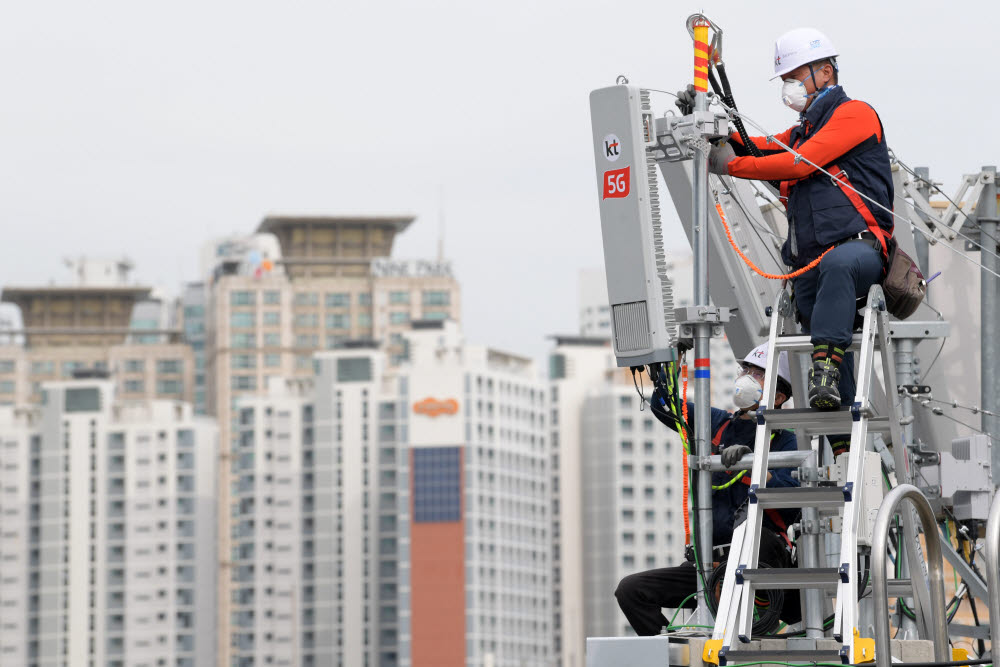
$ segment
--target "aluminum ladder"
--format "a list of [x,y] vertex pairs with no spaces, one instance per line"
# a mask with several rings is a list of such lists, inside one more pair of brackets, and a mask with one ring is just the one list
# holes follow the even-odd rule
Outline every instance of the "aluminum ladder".
[[[836,411],[819,411],[808,408],[769,409],[775,398],[779,352],[812,354],[810,336],[795,335],[791,300],[786,290],[779,293],[771,319],[766,373],[760,406],[756,413],[757,424],[747,519],[734,533],[712,637],[704,646],[703,661],[721,665],[731,662],[839,662],[850,665],[875,660],[875,639],[860,637],[858,625],[859,574],[857,564],[864,454],[868,446],[869,432],[887,433],[893,443],[903,443],[897,410],[898,401],[887,395],[888,415],[876,415],[871,398],[875,377],[875,351],[879,348],[885,387],[896,388],[895,364],[892,358],[888,315],[881,286],[874,285],[869,292],[861,334],[855,334],[849,350],[856,352],[858,378],[855,402]],[[841,646],[830,650],[748,650],[752,635],[755,591],[768,589],[836,591],[835,612],[832,636]],[[843,511],[839,567],[758,568],[759,538],[765,509],[810,508]],[[799,438],[851,432],[851,442],[845,483],[841,486],[807,486],[766,489],[769,444],[773,429],[793,429]]]

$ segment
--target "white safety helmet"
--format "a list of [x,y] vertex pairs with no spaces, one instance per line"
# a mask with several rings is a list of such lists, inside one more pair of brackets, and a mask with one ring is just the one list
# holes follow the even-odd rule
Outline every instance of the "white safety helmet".
[[833,58],[839,55],[837,50],[829,38],[819,31],[813,28],[798,28],[785,33],[775,41],[774,72],[772,80],[788,73],[803,65],[828,58]]
[[[756,347],[744,358],[743,363],[766,369],[767,365],[768,351],[768,345],[765,343]],[[791,387],[790,371],[787,352],[781,352],[779,357],[778,366],[778,377]]]

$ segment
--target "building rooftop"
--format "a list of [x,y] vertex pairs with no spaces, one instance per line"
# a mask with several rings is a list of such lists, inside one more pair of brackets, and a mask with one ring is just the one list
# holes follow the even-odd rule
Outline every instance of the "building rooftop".
[[272,215],[263,219],[256,232],[273,234],[279,241],[282,257],[280,261],[285,267],[290,278],[336,276],[368,276],[372,258],[391,256],[392,246],[396,234],[406,229],[416,219],[413,215],[375,216]]
[[0,301],[15,304],[20,309],[27,346],[92,344],[99,345],[123,343],[129,333],[134,305],[150,297],[151,288],[138,286],[84,286],[77,286],[5,287],[0,294]]

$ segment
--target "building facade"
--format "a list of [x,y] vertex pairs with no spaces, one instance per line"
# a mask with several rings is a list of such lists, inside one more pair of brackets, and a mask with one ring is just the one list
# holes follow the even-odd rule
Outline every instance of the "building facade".
[[0,348],[0,405],[25,405],[40,402],[42,382],[71,379],[79,369],[110,373],[118,396],[125,400],[145,401],[157,399],[191,401],[195,382],[191,347],[181,342],[181,332],[176,328],[171,306],[151,288],[132,285],[128,280],[129,262],[82,259],[74,263],[78,284],[60,286],[4,287],[0,300],[18,307],[22,326],[9,332]]
[[633,632],[613,597],[618,581],[624,576],[642,570],[679,565],[684,559],[683,490],[682,470],[684,453],[679,437],[660,423],[647,408],[640,410],[640,401],[633,386],[610,383],[591,390],[584,400],[581,415],[581,434],[582,484],[586,491],[582,498],[582,521],[585,631],[587,636],[623,636]]
[[[377,343],[386,350],[386,364],[396,367],[408,357],[404,335],[413,320],[460,320],[460,291],[447,262],[402,261],[390,259],[394,237],[410,225],[413,217],[272,216],[264,219],[253,236],[220,240],[209,245],[202,256],[204,307],[205,410],[218,419],[224,458],[220,467],[220,488],[228,488],[236,479],[229,462],[239,429],[236,405],[241,399],[264,396],[268,385],[282,378],[306,380],[314,377],[313,353],[361,340]],[[220,580],[219,641],[228,652],[231,595],[227,588],[230,578],[227,572]],[[220,553],[232,554],[230,512],[219,510]],[[227,654],[221,656],[220,664],[230,664]],[[193,306],[199,297],[193,292],[189,298]],[[230,561],[223,560],[223,569],[230,568]]]
[[0,451],[0,506],[3,518],[0,546],[4,567],[0,584],[0,660],[3,664],[54,667],[166,665],[190,667],[215,662],[215,529],[217,430],[213,421],[194,417],[189,404],[170,401],[120,402],[115,399],[114,383],[103,378],[44,383],[40,405],[30,408],[0,407],[3,435]]
[[[240,499],[234,508],[234,619],[233,636],[234,664],[373,665],[550,665],[552,660],[551,523],[545,388],[530,360],[462,342],[455,322],[420,322],[405,336],[409,359],[393,368],[384,350],[368,344],[316,354],[313,380],[272,381],[269,396],[238,399],[239,443],[234,462]],[[270,562],[279,549],[302,558]],[[279,563],[299,563],[298,570],[279,570]],[[260,591],[282,597],[278,607]],[[264,621],[260,603],[275,613]]]

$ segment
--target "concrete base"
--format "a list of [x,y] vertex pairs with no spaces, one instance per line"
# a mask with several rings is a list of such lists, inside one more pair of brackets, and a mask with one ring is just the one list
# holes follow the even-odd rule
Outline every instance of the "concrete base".
[[[611,638],[587,638],[587,667],[619,667],[623,665],[659,667],[675,666],[692,667],[715,667],[701,660],[706,638],[674,636]],[[753,652],[764,650],[837,650],[840,644],[832,639],[813,639],[801,638],[779,639],[771,638],[753,641],[748,645],[740,645],[740,657],[733,656],[731,663],[753,662]],[[891,651],[894,659],[903,662],[932,662],[934,658],[933,643],[929,640],[891,640]],[[759,667],[782,667],[769,664]]]

